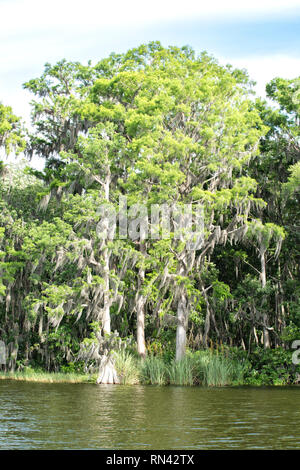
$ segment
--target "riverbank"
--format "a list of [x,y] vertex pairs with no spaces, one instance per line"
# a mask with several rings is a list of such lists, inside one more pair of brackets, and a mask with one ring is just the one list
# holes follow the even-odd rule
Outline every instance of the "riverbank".
[[5,380],[24,381],[28,382],[49,383],[96,383],[96,376],[92,376],[84,374],[74,373],[48,372],[29,370],[24,371],[8,372],[0,372],[0,380]]
[[237,348],[231,348],[219,350],[199,350],[195,352],[189,351],[185,357],[179,361],[158,356],[149,355],[144,361],[139,361],[125,351],[116,355],[116,368],[122,383],[135,383],[159,385],[179,385],[188,386],[199,385],[211,387],[252,385],[257,386],[281,386],[298,384],[300,380],[300,366],[293,363],[292,358],[292,351],[281,348],[265,350],[259,347],[254,349],[251,353]]
[[[215,387],[224,386],[281,386],[299,384],[300,378],[300,366],[292,363],[291,352],[280,348],[268,351],[258,348],[249,354],[245,351],[234,349],[221,352],[219,351],[203,350],[195,352],[189,352],[182,360],[177,361],[156,355],[148,355],[145,360],[141,360],[134,353],[123,350],[114,353],[114,361],[120,384],[125,385],[170,385]],[[68,365],[61,372],[49,372],[31,367],[25,367],[22,371],[8,372],[0,372],[0,379],[7,379],[31,382],[54,383],[96,383],[97,377],[97,366],[91,374],[85,373],[81,370],[74,370],[74,363],[68,372]]]

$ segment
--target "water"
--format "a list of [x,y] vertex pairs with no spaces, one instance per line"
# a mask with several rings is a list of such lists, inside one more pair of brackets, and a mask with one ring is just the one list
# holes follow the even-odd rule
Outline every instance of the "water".
[[89,384],[45,384],[5,381],[0,381],[0,449],[191,449],[300,449],[300,387],[278,388],[231,388],[209,389],[196,387],[114,386],[100,386]]

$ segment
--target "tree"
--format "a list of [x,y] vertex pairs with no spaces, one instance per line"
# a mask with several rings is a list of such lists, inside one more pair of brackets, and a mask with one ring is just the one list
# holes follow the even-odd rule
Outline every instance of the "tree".
[[[262,224],[262,221],[251,221],[248,227],[247,238],[253,242],[256,247],[258,252],[261,268],[260,277],[262,289],[266,289],[267,281],[266,265],[267,265],[266,253],[270,249],[272,242],[275,244],[274,257],[277,258],[280,252],[282,243],[285,237],[285,233],[283,228],[271,223]],[[262,316],[263,326],[263,342],[265,350],[271,346],[269,332],[272,328],[268,326],[269,322],[268,315],[265,311]]]
[[[251,98],[251,85],[246,72],[222,66],[205,53],[197,56],[191,48],[164,47],[157,41],[120,54],[112,54],[94,66],[62,61],[55,65],[46,64],[42,77],[28,81],[25,87],[33,92],[33,131],[27,144],[27,154],[37,153],[45,157],[46,165],[42,172],[22,169],[17,180],[4,175],[1,182],[0,255],[1,283],[1,324],[10,344],[11,368],[32,362],[56,370],[85,353],[102,368],[98,380],[117,380],[110,348],[114,348],[114,339],[135,336],[138,355],[145,359],[149,343],[169,338],[177,360],[182,360],[187,347],[199,348],[222,342],[250,350],[252,342],[259,343],[258,335],[264,335],[265,346],[282,344],[281,335],[286,328],[298,329],[298,247],[299,200],[298,196],[299,114],[293,99],[298,83],[274,80],[268,91],[281,104],[278,110]],[[12,148],[9,132],[22,131],[15,123],[2,138],[2,144]]]
[[81,117],[80,111],[81,103],[93,81],[93,69],[90,65],[84,66],[77,62],[68,62],[64,59],[53,65],[46,63],[44,71],[41,77],[30,80],[23,85],[25,89],[31,92],[35,95],[36,99],[31,101],[32,109],[32,123],[35,129],[34,133],[29,135],[26,152],[30,158],[35,153],[39,156],[46,159],[47,166],[56,168],[60,166],[61,162],[59,158],[59,152],[72,150],[76,144],[78,135],[82,132],[86,132],[91,124]]
[[176,241],[170,245],[176,266],[175,274],[164,274],[165,283],[168,277],[173,278],[177,308],[177,360],[182,357],[185,349],[187,325],[191,307],[188,292],[191,288],[194,267],[200,268],[206,256],[212,252],[216,244],[240,239],[247,228],[245,224],[251,205],[257,201],[250,195],[256,186],[254,181],[247,177],[238,178],[238,174],[253,156],[257,155],[259,138],[265,132],[257,111],[248,97],[249,83],[245,73],[220,66],[205,54],[197,58],[190,48],[173,48],[165,49],[158,43],[152,43],[129,52],[119,58],[117,71],[97,80],[91,92],[92,100],[97,106],[92,116],[104,121],[113,121],[128,143],[127,147],[132,160],[132,167],[128,177],[128,184],[133,180],[138,188],[134,191],[148,203],[156,198],[172,206],[200,202],[205,206],[205,242],[201,251],[189,254],[185,243]]
[[13,149],[17,155],[25,148],[25,144],[24,133],[22,125],[20,118],[14,115],[11,107],[5,106],[0,102],[0,147],[3,147],[6,153],[7,154],[11,153]]

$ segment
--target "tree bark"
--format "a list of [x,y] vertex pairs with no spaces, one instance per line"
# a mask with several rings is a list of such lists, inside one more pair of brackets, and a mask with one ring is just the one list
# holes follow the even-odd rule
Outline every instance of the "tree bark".
[[203,343],[206,348],[208,347],[208,337],[210,329],[211,317],[211,313],[209,301],[205,290],[203,286],[202,285],[202,290],[203,296],[205,300],[206,304],[206,312],[205,323],[203,339]]
[[[266,349],[270,348],[270,341],[269,332],[266,326],[268,323],[268,315],[265,311],[263,314],[263,325],[264,323],[263,330],[263,340],[264,348]],[[263,250],[260,257],[261,263],[261,279],[262,287],[265,288],[266,286],[266,266],[265,251]]]
[[144,304],[145,304],[143,296],[140,296],[137,301],[136,307],[137,313],[137,348],[138,354],[143,358],[147,357],[146,356],[145,333],[145,325]]
[[[110,294],[110,254],[107,247],[109,228],[109,223],[107,218],[105,226],[107,236],[106,245],[103,251],[104,271],[103,275],[104,281],[103,309],[102,312],[102,326],[104,334],[111,335],[111,326],[110,307],[111,303]],[[116,384],[120,383],[117,374],[112,356],[108,354],[104,354],[102,357],[99,369],[99,373],[97,381],[97,384]],[[111,175],[109,166],[106,167],[106,178],[104,186],[105,200],[109,203],[110,195],[110,189]]]
[[101,363],[99,369],[99,375],[97,380],[97,384],[118,384],[120,383],[115,367],[114,362],[111,356],[103,355],[101,361]]
[[[145,331],[145,310],[144,312],[146,300],[145,296],[141,292],[143,285],[145,277],[145,270],[143,264],[139,270],[138,279],[138,291],[136,303],[137,323],[137,350],[140,357],[144,359],[146,356]],[[140,248],[141,252],[145,257],[146,252],[146,248],[145,244],[142,240]]]
[[111,328],[110,309],[109,280],[109,255],[108,250],[106,247],[103,253],[104,263],[104,299],[102,324],[104,333],[109,334],[111,333]]
[[185,355],[186,343],[187,328],[188,322],[188,314],[187,301],[185,293],[181,291],[180,297],[178,302],[177,313],[177,320],[176,343],[176,360],[178,361],[182,359]]
[[[187,295],[186,288],[182,283],[178,288],[177,320],[176,341],[176,360],[178,361],[182,359],[185,355],[187,336],[188,321],[190,312],[190,308],[188,304],[188,300]],[[195,251],[185,251],[184,256],[184,262],[180,266],[178,271],[178,275],[183,277],[187,277],[194,264],[195,258]]]
[[[110,255],[107,246],[103,249],[104,269],[104,295],[103,318],[103,329],[104,333],[109,334],[111,333],[110,304],[110,296],[109,292],[110,288],[109,271],[109,267]],[[110,188],[111,176],[109,164],[106,169],[106,178],[104,186],[105,198],[106,201],[109,202],[110,196]],[[106,219],[106,232],[107,236],[106,245],[107,245],[108,239],[109,228],[108,223],[108,219]]]

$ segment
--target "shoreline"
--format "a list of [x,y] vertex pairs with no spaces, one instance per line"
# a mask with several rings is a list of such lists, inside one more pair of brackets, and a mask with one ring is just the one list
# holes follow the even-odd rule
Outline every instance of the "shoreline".
[[118,386],[123,385],[129,385],[133,386],[137,385],[163,387],[172,386],[210,388],[252,388],[273,387],[271,388],[295,387],[300,386],[300,383],[284,384],[247,384],[248,383],[243,384],[239,383],[235,384],[213,385],[207,385],[199,384],[187,385],[170,383],[160,384],[143,383],[143,382],[120,384],[96,384],[97,375],[88,376],[88,375],[72,373],[52,372],[38,372],[34,373],[20,372],[0,372],[0,381],[6,380],[23,382],[56,384],[60,383],[69,384],[78,384],[109,385],[114,385]]
[[10,380],[27,382],[48,383],[90,383],[88,384],[95,383],[96,385],[96,377],[80,374],[73,373],[51,372],[0,372],[0,380]]

